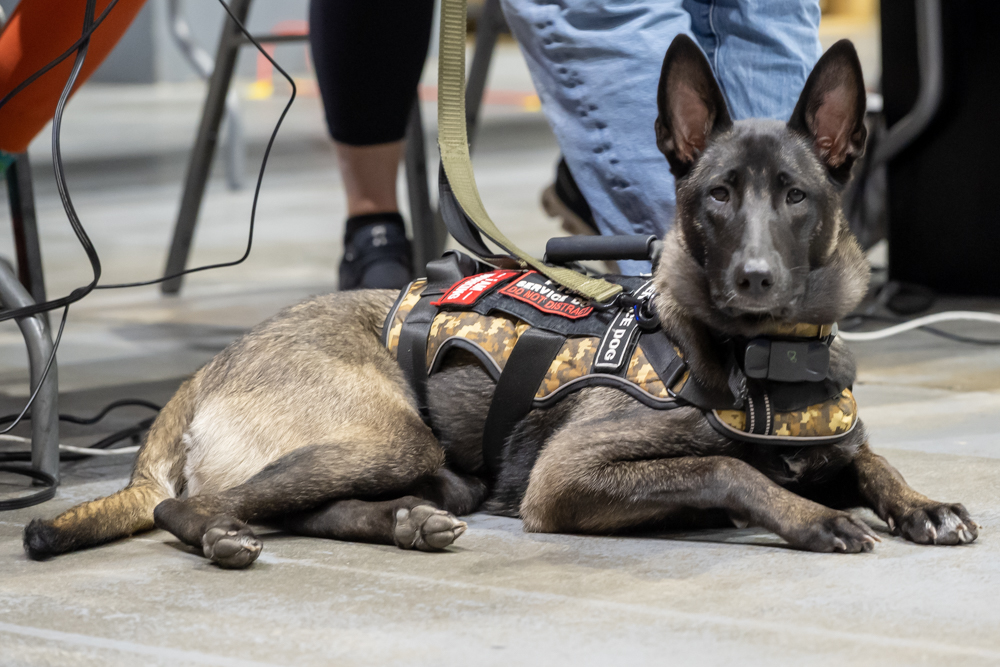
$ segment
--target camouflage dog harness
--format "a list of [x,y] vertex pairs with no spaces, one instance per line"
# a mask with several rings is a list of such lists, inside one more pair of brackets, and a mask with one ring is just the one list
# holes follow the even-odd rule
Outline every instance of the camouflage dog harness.
[[734,439],[776,445],[832,444],[845,438],[857,424],[856,403],[849,387],[840,387],[826,377],[833,332],[829,326],[790,325],[765,338],[736,342],[733,360],[747,376],[747,389],[741,397],[708,392],[689,371],[678,348],[665,335],[648,306],[654,290],[650,280],[623,276],[605,276],[625,287],[622,294],[610,307],[581,301],[535,271],[492,270],[449,282],[416,280],[400,293],[383,326],[383,344],[396,356],[426,416],[426,378],[440,369],[449,351],[459,349],[472,353],[497,383],[484,432],[484,451],[489,465],[496,470],[504,439],[531,409],[548,407],[583,387],[606,386],[622,390],[651,408],[666,409],[692,405],[701,409],[715,429]]

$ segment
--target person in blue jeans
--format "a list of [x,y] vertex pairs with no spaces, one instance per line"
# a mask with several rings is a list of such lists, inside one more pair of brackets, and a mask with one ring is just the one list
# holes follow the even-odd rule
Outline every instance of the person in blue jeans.
[[[570,171],[590,207],[596,225],[602,234],[655,234],[660,237],[671,225],[675,209],[674,183],[667,162],[656,146],[654,123],[657,116],[656,94],[663,56],[675,36],[684,32],[703,49],[725,96],[733,119],[758,118],[789,119],[809,73],[822,54],[818,33],[821,12],[818,0],[501,0],[508,23],[523,52],[547,118],[557,138]],[[644,262],[620,262],[622,273],[646,273],[650,266]]]
[[[673,179],[655,141],[656,91],[663,56],[675,36],[684,32],[702,46],[725,94],[733,119],[756,117],[788,119],[810,71],[821,54],[818,32],[820,9],[817,0],[502,0],[507,20],[525,56],[545,112],[569,166],[560,165],[554,190],[568,208],[585,211],[602,234],[663,234],[672,222],[675,205]],[[414,99],[430,35],[434,0],[310,0],[310,41],[331,135],[335,142],[348,201],[340,289],[404,286],[411,276],[410,249],[396,199],[396,174],[402,153],[407,114]],[[640,273],[650,269],[647,262],[620,262],[623,273]]]

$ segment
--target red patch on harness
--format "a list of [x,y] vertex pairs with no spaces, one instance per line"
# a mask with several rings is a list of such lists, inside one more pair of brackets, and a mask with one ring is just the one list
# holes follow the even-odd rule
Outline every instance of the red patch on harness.
[[436,306],[472,306],[478,299],[495,286],[519,274],[520,271],[500,270],[475,275],[458,281],[438,300],[430,304]]
[[500,293],[526,303],[545,313],[557,315],[571,319],[579,319],[592,313],[594,309],[590,306],[556,287],[554,282],[549,280],[537,272],[532,271],[525,274],[518,280],[499,290]]

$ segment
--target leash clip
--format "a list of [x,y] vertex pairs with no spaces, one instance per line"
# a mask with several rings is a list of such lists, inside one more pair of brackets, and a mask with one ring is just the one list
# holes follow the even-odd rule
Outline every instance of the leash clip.
[[630,293],[621,292],[612,301],[607,304],[607,308],[620,308],[631,311],[638,326],[644,332],[654,331],[660,327],[660,321],[652,306],[653,292],[648,293],[641,299]]
[[658,316],[651,307],[651,303],[652,295],[648,296],[639,303],[633,305],[633,312],[637,323],[640,329],[645,332],[654,331],[660,327],[660,321]]

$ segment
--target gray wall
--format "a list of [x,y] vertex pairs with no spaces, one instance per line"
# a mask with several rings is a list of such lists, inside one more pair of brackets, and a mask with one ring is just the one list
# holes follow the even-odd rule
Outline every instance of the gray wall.
[[[91,79],[96,82],[115,83],[151,83],[165,81],[182,81],[198,78],[174,44],[168,29],[166,0],[149,0],[122,39]],[[216,0],[185,0],[184,14],[190,27],[194,40],[214,56],[225,12]],[[307,20],[308,0],[257,0],[251,9],[247,27],[254,33],[270,32],[277,22],[287,20]],[[290,73],[300,75],[307,71],[305,42],[278,46],[276,50],[276,58]],[[257,55],[252,45],[243,49],[239,64],[238,76],[255,79]],[[0,0],[0,5],[8,15],[18,5],[18,0]]]

